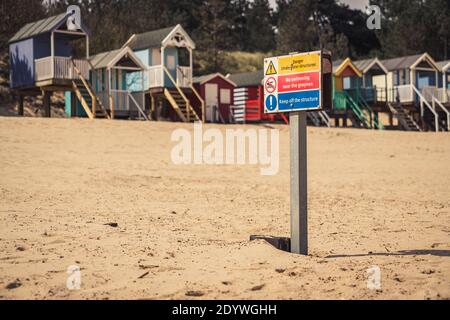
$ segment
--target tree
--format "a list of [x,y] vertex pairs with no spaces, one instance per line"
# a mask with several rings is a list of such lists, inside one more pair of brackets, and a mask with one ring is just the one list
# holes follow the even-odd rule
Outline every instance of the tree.
[[357,10],[351,10],[348,6],[340,4],[334,0],[279,0],[278,2],[281,6],[277,15],[279,28],[277,40],[278,48],[280,52],[317,50],[324,47],[331,50],[336,58],[343,58],[347,56],[355,58],[367,55],[373,50],[379,47],[379,43],[375,32],[366,27],[366,18],[362,12]]
[[244,51],[248,50],[250,42],[249,35],[249,29],[248,14],[250,5],[248,0],[234,0],[230,2],[231,12],[231,18],[230,20],[231,28],[229,29],[231,42],[229,48],[231,50],[239,50]]
[[311,1],[305,0],[292,0],[288,3],[285,3],[284,11],[278,17],[283,20],[278,22],[279,28],[278,27],[277,48],[279,53],[287,53],[295,51],[308,51],[317,49],[318,39],[317,31],[311,20],[313,10]]
[[230,25],[227,19],[227,11],[229,8],[229,3],[219,0],[211,0],[207,1],[203,1],[201,6],[198,9],[200,21],[199,27],[194,33],[194,40],[197,44],[196,54],[198,58],[200,73],[219,72],[223,63],[223,51],[227,46],[229,39],[229,29]]
[[258,51],[267,52],[275,50],[275,39],[272,12],[268,0],[254,0],[247,11],[248,37],[248,42],[247,49],[250,51]]
[[7,44],[10,38],[26,24],[40,19],[46,17],[46,9],[41,0],[18,1],[16,0],[2,0],[0,3],[0,53],[7,51]]
[[373,3],[380,6],[383,15],[382,24],[382,29],[379,36],[382,46],[382,52],[385,57],[392,57],[427,52],[433,56],[437,60],[449,58],[450,40],[450,3],[446,0],[435,0],[431,1],[413,0],[377,0]]

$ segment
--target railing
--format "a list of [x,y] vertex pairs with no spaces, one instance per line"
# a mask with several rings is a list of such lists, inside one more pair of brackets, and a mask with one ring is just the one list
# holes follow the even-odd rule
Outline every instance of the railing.
[[148,68],[148,80],[149,88],[162,87],[164,87],[164,74],[163,67],[160,65],[156,66],[152,66]]
[[422,93],[426,100],[430,102],[434,100],[435,99],[442,103],[445,103],[450,102],[450,89],[444,88],[438,88],[429,86],[422,88]]
[[450,88],[441,88],[437,90],[436,97],[441,103],[450,103]]
[[369,114],[370,120],[370,124],[371,128],[375,128],[380,130],[384,130],[385,129],[384,126],[379,119],[379,117],[377,115],[370,106],[368,102],[365,100],[363,96],[359,96],[357,102],[357,103],[365,109]]
[[52,69],[52,57],[46,57],[48,58],[44,58],[35,60],[35,80],[38,81],[44,80],[51,79],[53,78]]
[[114,110],[117,111],[128,111],[130,110],[129,103],[128,94],[129,92],[125,90],[111,90],[111,94],[114,104]]
[[173,78],[169,71],[166,67],[163,67],[164,72],[175,87],[178,92],[183,99],[185,101],[188,115],[188,119],[186,120],[190,121],[190,113],[192,113],[196,119],[197,121],[201,121],[191,104],[189,99],[186,96],[179,86],[176,83],[175,79],[173,79]]
[[184,88],[190,87],[190,86],[192,83],[192,70],[190,67],[186,67],[178,66],[177,69],[176,79],[177,81],[177,85]]
[[435,111],[436,111],[436,104],[446,115],[446,121],[447,131],[450,131],[450,113],[442,104],[437,98],[433,96],[432,99],[432,106]]
[[[165,87],[164,74],[164,67],[160,65],[155,66],[148,67],[148,84],[149,88]],[[186,67],[178,66],[176,70],[176,82],[175,80],[176,85],[183,88],[187,88],[191,86],[192,82],[192,70],[190,67]]]
[[388,89],[385,87],[377,87],[373,88],[375,89],[376,102],[388,102]]
[[[35,59],[35,81],[39,81],[52,79],[71,80],[80,80],[80,76],[75,71],[73,67],[72,62],[70,57],[60,57],[48,57],[40,59]],[[81,73],[83,77],[87,79],[89,76],[89,65],[87,60],[73,59],[76,66]]]
[[[114,111],[117,112],[123,111],[128,112],[134,109],[138,111],[139,115],[144,117],[147,121],[148,119],[143,109],[144,103],[144,97],[143,92],[130,92],[126,90],[111,90],[111,94],[112,102],[114,107]],[[97,94],[99,98],[105,106],[109,106],[107,108],[109,111],[111,108],[109,100],[110,98],[107,92],[101,92]]]
[[358,105],[357,100],[353,99],[350,94],[346,91],[336,91],[334,95],[333,104],[333,110],[338,111],[342,111],[351,110],[363,125],[368,128],[371,126],[364,113]]
[[100,92],[96,92],[96,94],[99,99],[103,105],[107,110],[110,110],[110,102],[108,92],[104,91]]
[[322,110],[318,112],[319,116],[323,119],[322,120],[326,125],[326,126],[330,128],[331,126],[331,120],[327,113],[327,112]]
[[361,88],[360,92],[361,98],[362,96],[364,100],[370,103],[375,102],[377,102],[377,93],[376,88],[372,87],[367,87],[369,88]]
[[393,93],[392,100],[389,101],[391,101],[402,102],[400,103],[407,102],[412,102],[414,101],[414,97],[412,85],[408,84],[409,85],[403,85],[394,87]]
[[439,116],[437,113],[431,106],[425,98],[417,88],[413,85],[410,85],[411,89],[416,93],[419,98],[420,104],[420,114],[422,119],[423,119],[425,110],[424,111],[424,106],[426,106],[433,115],[435,119],[434,123],[435,127],[435,132],[438,132],[439,130]]
[[132,92],[134,93],[128,92],[128,96],[129,106],[131,105],[137,109],[139,114],[139,119],[141,116],[146,120],[148,120],[148,118],[143,109],[144,103],[145,98],[142,92]]
[[198,101],[200,101],[202,117],[201,118],[202,122],[205,123],[206,121],[205,107],[205,102],[203,98],[200,95],[193,85],[191,83],[190,87],[192,91],[196,97]]
[[344,91],[337,91],[334,93],[333,102],[333,109],[336,111],[343,111],[347,110],[347,97]]

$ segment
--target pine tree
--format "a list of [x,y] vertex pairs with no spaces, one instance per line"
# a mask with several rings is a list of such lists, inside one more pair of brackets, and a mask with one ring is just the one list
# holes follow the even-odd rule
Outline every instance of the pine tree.
[[275,39],[272,12],[268,0],[254,0],[249,9],[247,16],[248,24],[249,42],[247,46],[247,50],[254,51],[268,52],[275,50]]
[[199,69],[199,73],[220,72],[224,57],[223,51],[226,47],[229,40],[229,23],[227,19],[227,11],[229,8],[229,3],[219,0],[210,0],[208,1],[204,1],[198,11],[200,22],[199,28],[194,33],[194,41],[196,41],[197,47],[196,53],[197,57],[197,61]]

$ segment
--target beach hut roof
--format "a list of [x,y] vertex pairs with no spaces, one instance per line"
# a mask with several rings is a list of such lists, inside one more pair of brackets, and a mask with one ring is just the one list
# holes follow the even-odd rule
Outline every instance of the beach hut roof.
[[343,60],[338,60],[333,62],[333,74],[337,75],[338,76],[348,67],[349,67],[354,71],[357,76],[362,77],[362,74],[360,70],[358,69],[350,58],[347,58]]
[[450,60],[445,60],[447,61],[443,61],[437,62],[437,64],[441,69],[441,70],[445,72],[446,71],[450,69]]
[[388,72],[388,70],[378,58],[373,58],[369,59],[366,59],[362,60],[354,61],[354,65],[360,70],[363,72],[361,73],[366,73],[371,70],[374,66],[378,66],[386,75]]
[[131,36],[124,46],[128,46],[134,50],[139,50],[151,48],[156,48],[163,47],[169,44],[170,41],[175,34],[180,33],[183,37],[185,41],[183,44],[190,48],[195,49],[195,44],[190,37],[182,27],[181,25],[174,26],[165,28],[151,31],[139,34],[135,34]]
[[[30,38],[46,33],[50,32],[56,29],[62,25],[67,19],[71,14],[67,13],[64,13],[57,15],[29,23],[22,27],[9,41],[9,43],[18,42],[18,41]],[[82,30],[87,34],[87,29],[82,24]]]
[[434,60],[429,54],[425,53],[421,54],[407,56],[384,60],[382,62],[389,72],[390,71],[405,69],[412,69],[418,65],[421,61],[426,60],[437,70],[439,70],[439,68]]
[[229,76],[229,79],[236,84],[237,87],[255,86],[259,86],[263,84],[262,83],[264,76],[264,71],[262,70],[257,70],[259,71],[249,72],[243,73],[233,74]]
[[124,57],[130,58],[137,66],[143,70],[146,68],[139,58],[136,55],[128,46],[124,48],[118,49],[106,52],[100,53],[91,57],[90,62],[93,68],[96,69],[109,68],[113,66],[118,62]]
[[225,81],[229,83],[234,86],[236,86],[236,85],[231,79],[227,78],[220,73],[214,73],[210,74],[193,78],[193,81],[194,83],[202,85],[207,82],[214,78],[219,77],[223,79]]

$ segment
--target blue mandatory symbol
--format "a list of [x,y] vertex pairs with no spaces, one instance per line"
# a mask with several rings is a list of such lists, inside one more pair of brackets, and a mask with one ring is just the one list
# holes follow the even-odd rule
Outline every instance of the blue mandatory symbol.
[[277,107],[278,103],[277,98],[273,95],[269,95],[266,99],[265,103],[267,111],[275,111]]

